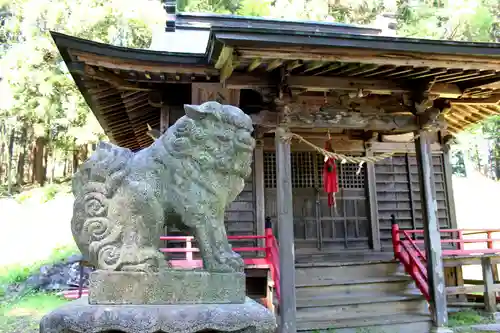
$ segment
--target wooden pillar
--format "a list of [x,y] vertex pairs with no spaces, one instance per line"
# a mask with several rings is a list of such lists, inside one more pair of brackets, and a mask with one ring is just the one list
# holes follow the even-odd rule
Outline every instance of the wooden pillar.
[[446,326],[448,321],[445,281],[439,225],[437,214],[437,202],[435,188],[431,147],[432,133],[428,132],[421,132],[420,136],[416,141],[416,148],[420,188],[424,226],[424,231],[425,247],[427,262],[427,270],[430,298],[430,305],[433,317],[434,326],[440,328]]
[[494,287],[493,267],[492,264],[491,257],[482,257],[481,260],[482,270],[484,285],[484,300],[486,312],[491,313],[496,313],[496,295]]
[[[366,169],[367,183],[368,187],[367,191],[369,203],[371,229],[372,247],[374,251],[381,251],[380,232],[378,214],[377,194],[376,189],[376,184],[375,163],[366,163]],[[370,143],[365,143],[365,154],[368,158],[373,156],[373,151]]]
[[[256,220],[256,235],[265,235],[265,200],[264,177],[264,147],[263,140],[257,138],[256,142],[256,146],[254,152],[254,184]],[[264,240],[259,240],[259,245],[257,246],[264,247]]]
[[296,306],[295,283],[295,265],[294,242],[293,207],[292,191],[290,143],[284,140],[285,129],[277,127],[275,135],[276,159],[277,191],[277,202],[278,224],[279,243],[280,259],[280,329],[281,333],[296,333]]

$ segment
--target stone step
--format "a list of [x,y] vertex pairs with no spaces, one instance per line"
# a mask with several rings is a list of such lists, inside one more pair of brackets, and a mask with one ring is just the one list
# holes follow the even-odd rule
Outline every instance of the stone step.
[[382,317],[387,316],[391,316],[397,314],[413,314],[428,315],[428,304],[420,297],[411,296],[403,297],[396,297],[389,296],[382,298],[369,298],[357,301],[353,298],[352,300],[340,299],[339,302],[329,305],[319,305],[311,304],[307,306],[297,307],[297,318],[301,321],[309,321],[322,320],[326,318],[333,320],[343,320],[360,318],[371,317],[375,314]]
[[380,261],[376,262],[368,262],[362,263],[358,262],[346,263],[307,264],[296,264],[296,284],[303,284],[307,283],[311,280],[328,278],[343,279],[355,279],[371,277],[385,277],[394,274],[398,271],[399,264],[394,261]]
[[340,319],[324,318],[320,320],[298,320],[297,325],[298,331],[302,332],[327,333],[358,333],[362,332],[379,333],[429,333],[431,328],[431,319],[429,315],[397,314],[382,316],[373,314],[372,316],[360,318],[348,319]]
[[389,294],[385,293],[374,293],[366,294],[354,293],[356,294],[345,295],[338,297],[333,297],[330,295],[308,298],[297,298],[297,309],[315,308],[322,307],[333,307],[351,305],[383,303],[406,301],[415,300],[426,301],[422,295],[408,294],[400,293],[402,294],[393,293]]
[[402,275],[397,276],[375,277],[354,280],[336,279],[311,280],[306,283],[296,285],[296,294],[297,298],[308,298],[325,295],[346,295],[360,293],[380,292],[391,293],[396,292],[415,291],[413,281],[410,277]]

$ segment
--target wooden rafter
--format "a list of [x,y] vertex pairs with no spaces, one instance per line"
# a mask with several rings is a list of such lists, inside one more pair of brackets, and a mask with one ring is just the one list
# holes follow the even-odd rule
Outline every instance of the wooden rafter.
[[407,66],[429,66],[433,68],[455,68],[468,69],[491,70],[497,71],[500,66],[500,60],[478,56],[473,59],[457,55],[445,55],[422,53],[412,53],[411,57],[406,54],[379,52],[373,50],[345,49],[317,48],[312,47],[306,52],[301,48],[295,47],[274,49],[268,48],[255,49],[243,47],[238,49],[239,56],[243,59],[252,59],[256,58],[267,59],[298,60],[318,62],[372,63],[378,65]]

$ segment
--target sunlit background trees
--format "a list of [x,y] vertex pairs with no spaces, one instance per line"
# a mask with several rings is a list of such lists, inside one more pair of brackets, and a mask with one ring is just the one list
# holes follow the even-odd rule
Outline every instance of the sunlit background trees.
[[[51,30],[101,42],[127,47],[146,48],[150,45],[152,29],[165,21],[165,13],[160,0],[0,0],[0,192],[9,192],[25,184],[50,182],[59,177],[69,176],[82,160],[86,159],[94,143],[105,137],[98,123],[76,88],[48,33]],[[494,0],[266,0],[178,0],[179,11],[210,12],[291,19],[303,19],[356,24],[373,25],[400,36],[482,42],[500,42],[500,1]],[[469,168],[474,168],[493,179],[500,179],[500,117],[496,116],[478,125],[455,139],[453,150],[453,161],[455,173],[464,175]]]

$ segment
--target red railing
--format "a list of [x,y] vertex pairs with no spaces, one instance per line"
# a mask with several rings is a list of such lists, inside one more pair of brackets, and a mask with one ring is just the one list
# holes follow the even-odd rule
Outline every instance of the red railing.
[[[407,273],[414,279],[415,283],[427,300],[430,300],[428,283],[427,266],[424,244],[424,240],[420,239],[415,239],[418,234],[422,238],[424,230],[401,230],[398,224],[393,223],[392,228],[392,239],[395,258],[402,263]],[[441,235],[445,234],[449,234],[452,239],[441,239],[441,244],[456,244],[456,249],[443,249],[442,254],[443,258],[455,256],[477,256],[497,254],[500,255],[500,247],[495,247],[495,242],[500,242],[500,238],[496,239],[492,237],[494,233],[500,233],[500,229],[440,229]],[[481,234],[485,235],[485,238],[477,238]],[[480,246],[466,246],[469,244],[475,244]],[[473,235],[475,238],[466,238]]]
[[415,242],[415,241],[411,239],[409,231],[403,230],[399,230],[399,226],[396,224],[392,224],[392,238],[395,257],[398,260],[402,263],[406,271],[413,279],[419,289],[427,300],[430,300],[428,285],[428,281],[426,264],[425,255]]
[[[270,270],[271,277],[276,293],[278,300],[280,296],[279,250],[276,238],[274,236],[271,228],[265,228],[265,235],[228,236],[228,240],[265,240],[265,247],[234,247],[233,250],[238,253],[251,252],[262,253],[265,255],[254,258],[244,258],[245,267],[250,268],[266,268]],[[175,241],[184,242],[186,246],[182,248],[159,248],[162,253],[185,253],[185,259],[174,259],[169,261],[174,268],[186,269],[202,267],[202,261],[199,259],[193,259],[193,253],[199,252],[199,249],[193,247],[194,236],[162,236],[159,240],[168,241]]]
[[[272,228],[265,228],[265,235],[228,236],[228,240],[264,240],[265,247],[236,247],[232,250],[238,253],[249,252],[254,252],[264,254],[264,256],[258,256],[254,258],[244,258],[245,268],[258,268],[269,269],[273,286],[275,290],[278,301],[280,297],[280,281],[279,258],[279,249],[277,241],[272,232]],[[199,249],[193,247],[194,236],[161,236],[159,240],[168,241],[177,241],[185,244],[184,248],[160,248],[159,250],[164,253],[185,253],[185,259],[174,259],[169,261],[173,268],[186,269],[202,267],[202,261],[198,259],[193,259],[193,253],[199,252]],[[84,289],[81,295],[77,289],[63,292],[66,298],[74,299],[78,298],[82,295],[88,295],[88,290]]]

